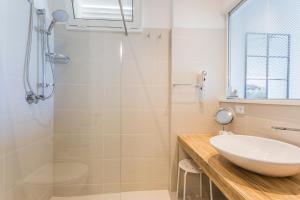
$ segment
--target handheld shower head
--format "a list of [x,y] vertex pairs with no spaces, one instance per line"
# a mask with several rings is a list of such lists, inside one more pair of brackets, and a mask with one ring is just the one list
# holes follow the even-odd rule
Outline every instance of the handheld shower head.
[[69,18],[69,17],[66,11],[64,10],[57,10],[52,13],[53,20],[55,20],[57,22],[66,22]]
[[69,16],[65,10],[57,10],[53,12],[52,15],[53,18],[50,25],[49,24],[48,33],[51,34],[52,29],[53,31],[54,26],[56,23],[57,22],[64,22],[68,21],[69,17]]

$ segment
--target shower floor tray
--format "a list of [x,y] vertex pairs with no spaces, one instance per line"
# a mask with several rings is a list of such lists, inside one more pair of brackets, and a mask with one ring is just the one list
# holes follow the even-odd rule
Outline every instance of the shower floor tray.
[[160,190],[156,191],[141,191],[120,193],[105,194],[93,195],[88,196],[68,197],[54,197],[50,200],[169,200],[171,199],[169,193],[169,191],[165,190]]

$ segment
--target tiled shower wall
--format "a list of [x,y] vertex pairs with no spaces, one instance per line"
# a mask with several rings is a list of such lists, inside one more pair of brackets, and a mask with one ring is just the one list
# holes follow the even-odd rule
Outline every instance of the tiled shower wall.
[[[0,32],[0,113],[0,200],[48,200],[52,195],[52,160],[53,154],[52,149],[53,131],[52,127],[53,109],[53,100],[42,102],[37,105],[28,105],[25,100],[25,93],[23,87],[23,66],[26,42],[28,21],[28,17],[29,7],[27,1],[3,0],[0,3],[0,21],[1,25]],[[32,62],[34,62],[36,55],[34,46],[33,45],[32,56]],[[31,70],[35,69],[36,65],[32,64]],[[31,80],[35,80],[34,75]],[[35,41],[35,35],[32,40]]]
[[[82,163],[89,167],[88,181],[79,183],[85,188],[75,195],[80,195],[142,190],[168,189],[169,175],[169,73],[170,31],[166,29],[147,29],[142,33],[130,33],[127,39],[123,33],[67,31],[62,27],[58,27],[55,34],[55,44],[57,51],[69,55],[72,61],[68,66],[56,66],[57,76],[57,91],[55,99],[55,121],[54,125],[55,133],[54,148],[55,162]],[[76,185],[67,185],[68,189],[78,190]],[[55,187],[56,194],[60,193],[61,187]],[[55,172],[56,179],[59,173]]]

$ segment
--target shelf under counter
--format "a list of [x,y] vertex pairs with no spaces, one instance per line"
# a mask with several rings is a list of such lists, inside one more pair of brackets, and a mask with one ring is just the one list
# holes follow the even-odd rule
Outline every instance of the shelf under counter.
[[218,153],[208,140],[213,136],[211,135],[184,135],[178,136],[178,141],[181,147],[197,164],[204,172],[224,194],[229,200],[300,200],[300,175],[286,178],[277,178],[262,176],[248,171],[236,166]]

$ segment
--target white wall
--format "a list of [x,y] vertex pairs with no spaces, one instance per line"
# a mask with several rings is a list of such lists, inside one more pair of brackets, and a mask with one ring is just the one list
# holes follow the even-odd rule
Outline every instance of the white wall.
[[[53,107],[52,100],[46,102],[42,102],[38,105],[28,105],[25,100],[25,95],[23,87],[23,69],[27,32],[29,7],[27,1],[23,0],[1,0],[0,5],[0,51],[1,55],[0,60],[0,159],[0,199],[11,200],[48,200],[52,194],[51,192],[52,176],[52,115]],[[29,177],[35,178],[36,172],[40,170],[45,176],[40,184],[35,185]],[[33,57],[36,57],[34,50],[32,50]],[[33,37],[34,42],[37,37]],[[31,67],[36,67],[33,63]]]
[[[172,190],[176,189],[178,154],[177,135],[186,134],[215,134],[218,130],[218,126],[215,122],[213,117],[219,106],[218,101],[220,97],[222,97],[225,90],[225,19],[221,0],[173,0],[173,18],[172,41],[172,84],[180,84],[185,83],[196,84],[197,75],[204,69],[208,74],[203,98],[200,101],[198,90],[191,86],[172,86],[172,100],[171,108],[172,112],[171,119],[171,138],[172,182]],[[189,181],[189,195],[198,193],[199,184],[197,175],[194,179]],[[180,154],[179,159],[183,159]]]
[[180,28],[224,28],[224,18],[222,4],[222,0],[184,0],[186,1],[178,0],[173,0],[173,27]]
[[171,28],[172,24],[172,0],[143,0],[143,11],[142,9],[143,15],[143,27],[146,28]]

